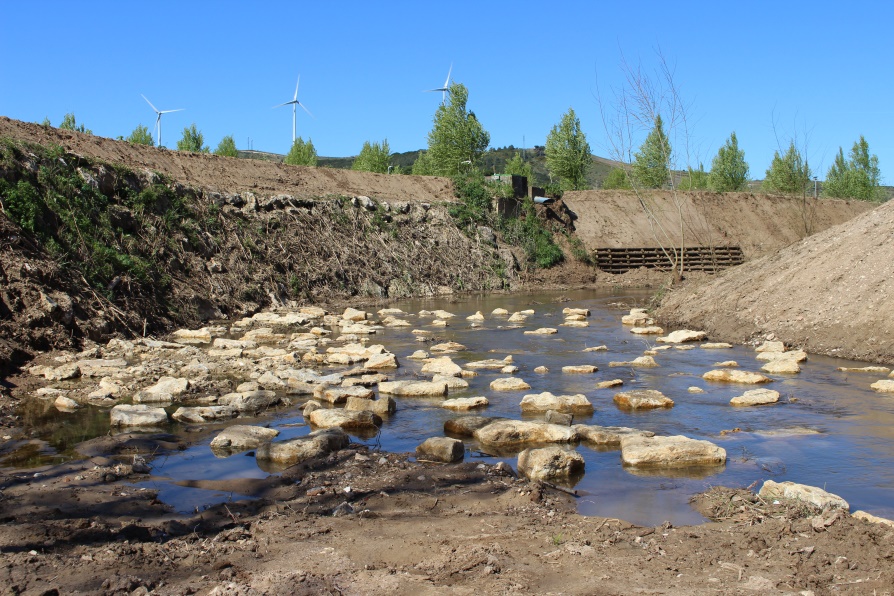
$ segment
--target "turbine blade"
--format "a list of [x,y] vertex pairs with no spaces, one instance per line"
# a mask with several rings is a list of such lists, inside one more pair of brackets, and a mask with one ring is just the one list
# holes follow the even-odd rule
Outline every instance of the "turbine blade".
[[446,80],[445,81],[444,87],[446,88],[449,87],[450,77],[450,76],[452,72],[452,63],[451,63]]
[[270,109],[275,109],[275,108],[284,106],[288,105],[292,105],[298,103],[296,99],[291,101],[285,102],[284,103],[273,106],[274,107]]
[[296,83],[296,87],[295,92],[293,97],[293,101],[297,101],[298,92],[299,88],[300,80],[300,75],[299,75]]
[[167,110],[159,111],[159,114],[175,112],[182,111],[186,110],[184,109],[175,109],[171,110]]
[[141,94],[141,95],[144,99],[157,114],[159,111],[145,96]]
[[315,118],[311,112],[301,103],[296,101],[296,104],[301,106],[304,111],[308,113],[312,118]]

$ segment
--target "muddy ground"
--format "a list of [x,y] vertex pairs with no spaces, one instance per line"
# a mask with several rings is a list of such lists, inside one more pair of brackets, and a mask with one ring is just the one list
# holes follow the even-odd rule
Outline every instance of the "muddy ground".
[[[130,483],[141,478],[131,467],[105,455],[55,468],[3,475],[0,508],[0,584],[5,594],[468,594],[478,593],[561,594],[889,594],[894,581],[894,528],[797,505],[765,503],[747,490],[714,489],[695,498],[694,507],[718,521],[690,527],[637,527],[618,519],[586,518],[573,513],[575,497],[543,485],[517,479],[510,472],[473,461],[454,465],[418,464],[404,455],[370,452],[365,445],[353,445],[337,454],[290,468],[280,476],[237,483],[227,489],[255,494],[258,500],[237,500],[187,516],[171,515],[150,490],[137,490]],[[110,447],[108,438],[101,451],[132,454],[137,449],[177,449],[171,436],[159,436]]]

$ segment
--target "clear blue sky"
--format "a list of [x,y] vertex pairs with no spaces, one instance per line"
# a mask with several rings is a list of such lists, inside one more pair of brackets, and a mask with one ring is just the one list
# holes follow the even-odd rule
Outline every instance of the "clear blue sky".
[[620,83],[620,56],[653,69],[658,47],[675,70],[675,80],[689,108],[693,154],[706,165],[734,129],[755,178],[762,178],[777,146],[795,135],[821,180],[840,146],[847,151],[862,133],[879,159],[885,182],[894,182],[894,83],[890,35],[894,13],[888,2],[641,2],[555,1],[352,2],[47,1],[0,0],[0,115],[37,123],[48,117],[57,126],[67,111],[100,136],[128,135],[138,124],[154,126],[154,114],[139,94],[144,94],[160,109],[186,108],[162,118],[163,144],[173,148],[184,127],[196,122],[212,150],[224,135],[233,134],[238,147],[285,153],[291,144],[291,107],[270,108],[291,98],[298,74],[301,78],[299,97],[316,118],[298,112],[298,135],[311,138],[320,156],[355,156],[365,140],[388,140],[393,151],[423,149],[441,94],[421,92],[442,85],[452,62],[454,80],[469,87],[469,105],[491,136],[491,147],[543,145],[547,134],[570,106],[574,108],[595,154],[610,156],[596,94]]

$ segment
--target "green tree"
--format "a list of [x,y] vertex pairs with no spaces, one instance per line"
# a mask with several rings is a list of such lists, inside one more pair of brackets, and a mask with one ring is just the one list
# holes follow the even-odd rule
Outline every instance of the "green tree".
[[202,153],[209,153],[209,148],[204,145],[204,139],[203,135],[197,128],[195,122],[189,127],[184,128],[181,140],[177,141],[177,150],[184,151]]
[[387,138],[380,144],[376,142],[372,143],[365,141],[359,154],[352,164],[351,170],[383,173],[387,173],[391,162],[391,153]]
[[76,123],[76,119],[74,113],[66,113],[59,127],[61,129],[70,130],[93,135],[92,130],[86,128],[83,124],[79,125]]
[[749,167],[744,158],[744,151],[739,149],[736,135],[733,131],[728,140],[718,151],[712,162],[711,170],[708,181],[710,188],[717,192],[731,192],[740,191],[746,189],[749,172]]
[[573,109],[569,108],[559,123],[552,128],[546,139],[545,151],[546,163],[551,175],[558,177],[563,190],[579,190],[587,188],[586,174],[592,163],[590,147],[580,126],[580,121]]
[[665,132],[661,116],[659,114],[655,116],[653,128],[634,157],[632,168],[633,179],[636,185],[645,188],[660,188],[665,186],[669,183],[671,158],[672,159],[670,142]]
[[793,140],[784,156],[780,156],[778,151],[774,151],[774,156],[762,185],[762,190],[769,192],[776,192],[782,194],[792,194],[796,195],[805,193],[812,174],[807,161],[803,159]]
[[845,160],[842,147],[835,159],[827,174],[823,187],[824,196],[839,198],[854,198],[862,200],[877,200],[880,195],[880,173],[877,155],[870,155],[868,144],[861,134],[859,141],[855,142],[850,154],[850,160]]
[[506,163],[503,169],[505,174],[523,176],[527,178],[529,186],[534,184],[534,178],[533,169],[530,163],[526,163],[521,157],[519,152],[515,152],[514,157]]
[[[428,134],[428,149],[425,154],[420,156],[424,161],[420,166],[420,173],[424,171],[425,175],[454,176],[467,167],[473,169],[490,143],[490,135],[482,126],[473,112],[467,110],[468,89],[460,83],[452,83],[449,88],[449,96],[447,102],[441,104],[435,113],[433,128]],[[417,173],[415,165],[413,173]]]
[[317,162],[317,154],[311,139],[305,143],[300,136],[294,142],[284,161],[285,164],[291,165],[316,166]]
[[222,139],[217,147],[214,151],[215,155],[230,157],[238,157],[238,151],[234,139],[232,135],[227,135]]
[[611,189],[630,190],[631,186],[628,174],[625,168],[617,167],[612,169],[603,181],[602,188],[607,190]]
[[682,175],[678,188],[679,189],[684,191],[703,190],[707,189],[709,185],[709,174],[705,172],[703,164],[700,163],[697,170],[690,168]]
[[147,128],[140,123],[125,140],[133,144],[147,145],[150,146],[154,145],[154,141],[152,135]]

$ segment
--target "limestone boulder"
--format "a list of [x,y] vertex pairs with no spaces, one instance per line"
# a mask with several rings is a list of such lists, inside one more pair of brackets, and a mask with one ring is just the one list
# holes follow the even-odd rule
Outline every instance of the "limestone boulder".
[[199,406],[195,407],[180,407],[170,417],[179,422],[197,424],[209,421],[232,418],[236,416],[237,412],[234,408],[227,406]]
[[255,391],[235,392],[221,396],[218,402],[221,405],[232,407],[240,412],[257,411],[274,406],[281,401],[276,392],[268,390],[253,390]]
[[762,371],[773,374],[793,374],[800,373],[801,369],[799,364],[792,359],[783,358],[771,361],[761,367]]
[[894,393],[894,380],[889,380],[888,379],[876,381],[869,386],[876,391],[886,393]]
[[524,396],[520,404],[522,413],[542,413],[551,410],[568,413],[581,414],[591,414],[595,411],[592,404],[584,394],[566,395],[555,395],[549,392],[545,392],[538,394],[532,394]]
[[394,399],[387,395],[383,395],[376,399],[366,399],[354,397],[348,397],[344,409],[348,411],[369,411],[380,416],[393,414],[396,410],[396,403]]
[[249,350],[256,349],[258,346],[257,342],[248,340],[238,340],[219,337],[214,339],[212,346],[217,349],[226,350],[236,348],[243,350]]
[[565,307],[562,312],[563,316],[567,317],[576,316],[588,317],[591,313],[589,309],[585,308]]
[[466,363],[466,368],[473,370],[499,370],[512,362],[501,359],[486,359],[484,360],[474,361]]
[[399,367],[396,357],[393,353],[381,353],[383,354],[373,355],[368,359],[364,365],[364,369],[375,370],[380,370],[395,369]]
[[369,400],[374,398],[375,394],[373,390],[362,386],[356,385],[348,387],[334,387],[324,389],[319,397],[315,394],[318,399],[333,404],[342,404],[346,402],[349,397]]
[[685,330],[676,330],[665,336],[657,338],[656,341],[660,343],[677,344],[687,342],[702,341],[707,337],[707,333],[703,331]]
[[409,381],[392,381],[379,384],[379,390],[380,394],[385,394],[410,397],[414,396],[419,397],[443,397],[447,395],[448,391],[447,383],[443,382]]
[[859,510],[852,513],[852,517],[863,520],[867,522],[886,526],[894,528],[894,520],[884,518],[876,516],[861,510]]
[[[867,373],[882,374],[887,374],[891,372],[890,367],[880,366],[867,366],[863,367],[838,367],[837,370],[843,372]],[[853,513],[855,517],[857,512]]]
[[535,368],[534,368],[533,372],[539,374],[545,374],[549,373],[549,371],[548,367],[540,365]]
[[111,426],[154,426],[163,425],[168,422],[168,416],[166,412],[163,408],[150,406],[145,404],[127,405],[115,405],[110,412],[110,422]]
[[448,434],[459,436],[472,437],[475,431],[495,421],[501,419],[496,417],[474,416],[465,416],[445,421],[444,426],[444,432]]
[[653,319],[647,314],[645,309],[639,308],[630,309],[630,312],[622,317],[621,321],[623,325],[634,326],[649,326],[653,324]]
[[337,427],[346,430],[352,430],[363,431],[374,430],[382,425],[382,418],[368,410],[362,410],[326,409],[320,408],[310,413],[309,420],[311,425],[318,428],[333,428]]
[[340,428],[330,428],[316,431],[306,436],[274,443],[264,443],[257,448],[256,458],[260,460],[269,461],[284,465],[293,465],[300,462],[327,455],[348,446],[350,437]]
[[775,352],[780,353],[785,351],[785,346],[783,342],[779,341],[764,341],[763,343],[755,348],[755,351],[759,353],[764,352]]
[[206,328],[196,330],[180,329],[172,333],[172,340],[176,343],[192,345],[199,344],[209,344],[213,340],[210,331]]
[[572,426],[574,414],[569,413],[565,413],[554,410],[548,410],[544,416],[544,421],[551,424],[556,424],[566,426]]
[[453,463],[463,461],[465,451],[463,441],[446,437],[432,437],[427,439],[416,448],[416,456],[417,460],[433,461],[443,463]]
[[478,311],[474,314],[466,317],[467,320],[475,322],[480,322],[485,320],[485,318],[482,312]]
[[730,404],[734,406],[751,406],[773,404],[778,402],[780,395],[778,391],[767,389],[757,389],[747,391],[742,395],[734,397],[730,400]]
[[497,316],[506,316],[510,314],[509,311],[503,308],[495,308],[491,313],[492,315]]
[[759,384],[771,382],[771,379],[761,374],[752,372],[730,369],[717,369],[704,373],[702,378],[709,381],[729,383],[748,384]]
[[490,423],[474,432],[473,435],[480,443],[501,448],[509,448],[521,446],[527,444],[563,443],[574,442],[578,437],[571,427],[542,422],[502,419]]
[[121,373],[123,369],[127,369],[127,360],[120,359],[96,359],[80,360],[76,362],[81,377],[102,377]]
[[585,466],[583,457],[575,451],[564,449],[558,446],[549,446],[544,448],[524,449],[518,456],[518,471],[531,480],[551,481],[556,480],[566,480],[571,477],[578,476],[584,472]]
[[550,335],[555,334],[559,331],[555,328],[539,328],[535,330],[528,330],[524,331],[524,335]]
[[674,401],[659,391],[655,390],[634,390],[630,391],[616,393],[613,399],[618,406],[625,409],[638,410],[644,409],[667,408],[673,407]]
[[75,400],[59,394],[54,401],[54,406],[59,412],[68,413],[74,412],[80,408],[80,404]]
[[645,467],[668,467],[711,466],[724,464],[726,460],[726,450],[708,441],[692,439],[684,436],[648,437],[629,435],[621,438],[621,456],[623,465]]
[[453,410],[464,411],[477,408],[485,407],[489,405],[489,400],[483,396],[449,399],[441,403],[441,407],[444,408]]
[[796,362],[802,362],[807,360],[808,356],[806,352],[802,350],[790,350],[792,351],[779,352],[771,351],[758,353],[756,357],[757,360],[765,362],[770,362],[778,360],[790,360]]
[[429,353],[423,350],[415,350],[411,355],[406,358],[416,360],[427,360],[429,357]]
[[724,342],[710,342],[706,343],[700,344],[700,348],[705,349],[730,349],[734,346],[732,344]]
[[640,335],[660,335],[664,333],[664,329],[660,327],[652,325],[654,326],[642,327],[633,327],[629,330],[632,333]]
[[75,379],[81,376],[81,372],[79,366],[75,363],[67,363],[57,367],[47,367],[44,369],[43,376],[50,381],[59,381]]
[[496,379],[489,384],[492,391],[520,391],[530,389],[530,385],[522,379],[514,377],[508,377],[506,378],[500,378]]
[[453,376],[457,377],[461,375],[462,368],[457,364],[448,356],[441,356],[443,357],[431,358],[423,365],[421,372],[424,374],[438,374],[448,376]]
[[572,426],[572,429],[578,436],[580,440],[591,444],[603,446],[620,446],[621,439],[626,436],[632,436],[651,437],[655,434],[650,431],[646,431],[625,427],[590,425],[584,425],[580,424]]
[[617,367],[626,366],[642,368],[652,368],[660,366],[651,355],[645,355],[636,358],[631,361],[610,362],[608,367]]
[[562,366],[562,372],[568,374],[590,374],[594,373],[598,371],[597,367],[593,365],[572,365],[568,366]]
[[443,382],[447,384],[448,388],[448,392],[466,389],[469,387],[469,382],[459,377],[440,375],[442,374],[436,374],[432,379],[433,382]]
[[367,312],[352,308],[348,307],[343,313],[341,318],[346,321],[358,322],[359,321],[365,321],[369,316]]
[[821,509],[830,508],[840,508],[849,511],[849,503],[842,498],[817,487],[787,481],[778,483],[771,480],[766,480],[757,494],[765,500],[778,499],[785,499],[809,503]]
[[247,425],[234,425],[223,430],[211,441],[210,446],[212,450],[216,455],[221,452],[226,456],[233,452],[251,449],[255,449],[261,445],[272,440],[279,434],[278,430],[263,427]]

